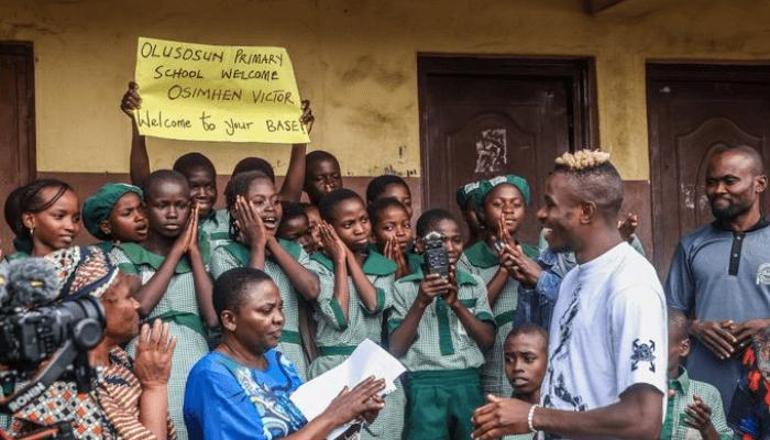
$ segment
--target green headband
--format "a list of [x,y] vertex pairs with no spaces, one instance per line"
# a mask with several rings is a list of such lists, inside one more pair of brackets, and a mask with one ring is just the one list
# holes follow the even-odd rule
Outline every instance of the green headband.
[[128,193],[134,193],[143,199],[143,191],[138,187],[133,185],[121,183],[109,183],[104,185],[93,195],[87,199],[84,203],[82,211],[82,216],[85,227],[95,238],[102,240],[109,240],[110,238],[100,229],[100,225],[104,220],[108,219],[114,206],[122,197]]
[[456,201],[459,207],[462,211],[466,211],[468,201],[471,200],[473,195],[480,186],[480,182],[476,181],[467,184],[461,187],[456,190]]
[[481,209],[486,198],[491,191],[498,185],[506,183],[513,185],[519,190],[524,198],[525,205],[529,206],[530,202],[531,194],[530,186],[525,179],[517,175],[511,174],[508,175],[498,176],[488,180],[481,181],[477,190],[473,192],[472,197],[475,206],[477,210]]

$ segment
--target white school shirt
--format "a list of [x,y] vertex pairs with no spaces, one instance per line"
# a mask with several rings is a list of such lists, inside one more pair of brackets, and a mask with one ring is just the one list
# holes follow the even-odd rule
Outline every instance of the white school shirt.
[[667,389],[667,317],[665,296],[653,266],[625,241],[587,263],[576,266],[563,278],[550,327],[549,363],[541,389],[543,407],[572,411],[584,411],[608,406],[619,401],[619,396],[632,385],[644,383],[657,388],[665,397]]

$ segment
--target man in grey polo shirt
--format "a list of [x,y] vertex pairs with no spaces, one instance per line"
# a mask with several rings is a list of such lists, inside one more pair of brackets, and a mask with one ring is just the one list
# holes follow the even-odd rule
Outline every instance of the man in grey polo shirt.
[[770,225],[762,216],[761,207],[762,195],[768,184],[760,155],[751,147],[737,147],[724,150],[713,155],[709,162],[706,175],[706,191],[715,221],[693,232],[682,239],[675,253],[665,288],[668,303],[672,308],[680,310],[693,320],[691,334],[696,339],[686,364],[691,377],[714,385],[719,389],[726,409],[730,407],[730,402],[741,372],[740,358],[745,347],[756,332],[770,324]]

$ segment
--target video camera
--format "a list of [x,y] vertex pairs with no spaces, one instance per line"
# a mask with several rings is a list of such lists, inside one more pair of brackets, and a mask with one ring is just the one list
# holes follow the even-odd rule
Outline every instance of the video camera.
[[[103,308],[97,299],[87,296],[74,300],[55,302],[61,288],[55,268],[52,263],[42,258],[29,258],[12,262],[6,267],[0,267],[0,363],[6,368],[0,375],[0,383],[4,385],[28,382],[11,395],[0,400],[0,411],[14,413],[39,396],[55,381],[64,375],[73,373],[80,393],[90,391],[93,370],[88,363],[87,352],[102,340],[105,321]],[[42,361],[49,361],[39,372]]]

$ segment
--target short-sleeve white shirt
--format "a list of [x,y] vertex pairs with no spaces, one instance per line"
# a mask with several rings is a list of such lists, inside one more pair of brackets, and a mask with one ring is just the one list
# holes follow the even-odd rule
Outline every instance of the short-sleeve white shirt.
[[635,384],[650,384],[665,395],[667,388],[667,317],[665,297],[660,282],[652,265],[629,245],[625,241],[596,258],[571,270],[562,281],[550,328],[549,353],[549,364],[541,389],[543,406],[562,410],[583,411],[604,407],[616,403],[623,392]]

